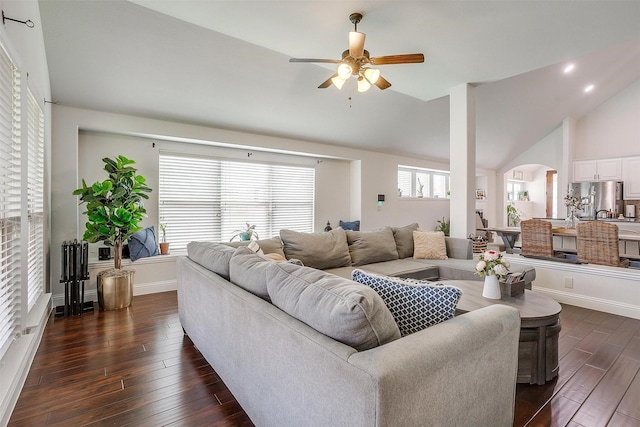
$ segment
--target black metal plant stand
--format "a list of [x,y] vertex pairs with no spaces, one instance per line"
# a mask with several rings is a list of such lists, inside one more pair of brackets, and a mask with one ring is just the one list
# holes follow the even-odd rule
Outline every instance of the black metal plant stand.
[[85,286],[85,280],[89,280],[88,263],[88,243],[75,241],[62,242],[62,257],[61,266],[62,270],[60,283],[64,283],[65,287],[65,305],[56,307],[56,316],[61,316],[80,315],[84,312],[89,311],[93,311],[93,301],[85,304],[84,300]]

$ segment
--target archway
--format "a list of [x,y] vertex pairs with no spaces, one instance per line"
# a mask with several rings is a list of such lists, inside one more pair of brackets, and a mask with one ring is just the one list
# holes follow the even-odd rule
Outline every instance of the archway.
[[558,218],[558,215],[562,216],[562,212],[558,212],[557,202],[558,198],[557,181],[557,171],[548,166],[540,164],[523,164],[515,167],[505,172],[504,177],[505,204],[503,208],[505,224],[509,226],[518,226],[520,220],[535,218]]

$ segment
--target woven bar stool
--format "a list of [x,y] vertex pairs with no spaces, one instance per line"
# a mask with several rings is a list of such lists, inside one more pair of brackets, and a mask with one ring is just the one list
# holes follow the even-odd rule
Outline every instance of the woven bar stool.
[[587,222],[580,222],[577,226],[577,255],[578,261],[582,262],[619,267],[628,267],[629,263],[627,259],[621,260],[619,254],[619,243],[618,228],[616,225],[607,223],[602,221],[589,221]]
[[546,257],[554,257],[553,243],[552,226],[551,222],[538,219],[529,219],[520,222],[521,231],[522,255],[528,255]]

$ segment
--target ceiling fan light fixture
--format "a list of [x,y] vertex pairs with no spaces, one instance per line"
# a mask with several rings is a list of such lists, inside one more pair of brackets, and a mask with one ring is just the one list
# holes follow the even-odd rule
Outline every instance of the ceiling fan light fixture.
[[343,79],[339,76],[334,76],[336,77],[331,78],[331,81],[336,88],[340,90],[343,86],[346,81],[347,80]]
[[346,81],[352,74],[353,70],[351,66],[346,63],[341,63],[338,67],[337,71],[338,75],[342,80]]
[[365,39],[366,35],[363,33],[355,31],[351,31],[353,32],[349,32],[349,53],[351,57],[358,58],[364,56],[364,47]]
[[363,73],[366,80],[371,84],[375,84],[380,76],[380,71],[377,69],[370,68],[366,68]]
[[357,88],[358,92],[365,92],[370,89],[371,85],[371,84],[367,79],[362,76],[360,76],[357,81]]

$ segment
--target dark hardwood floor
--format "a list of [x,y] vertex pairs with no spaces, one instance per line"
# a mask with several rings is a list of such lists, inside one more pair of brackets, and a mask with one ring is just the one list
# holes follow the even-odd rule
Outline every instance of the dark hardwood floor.
[[[51,318],[9,425],[14,426],[62,425],[161,426],[249,426],[253,425],[216,373],[206,362],[183,333],[178,319],[176,292],[136,296],[132,308],[116,311],[88,313],[74,318]],[[560,373],[557,379],[544,385],[517,385],[515,426],[640,426],[640,320],[633,319],[565,305],[561,315],[562,329],[559,343]]]

